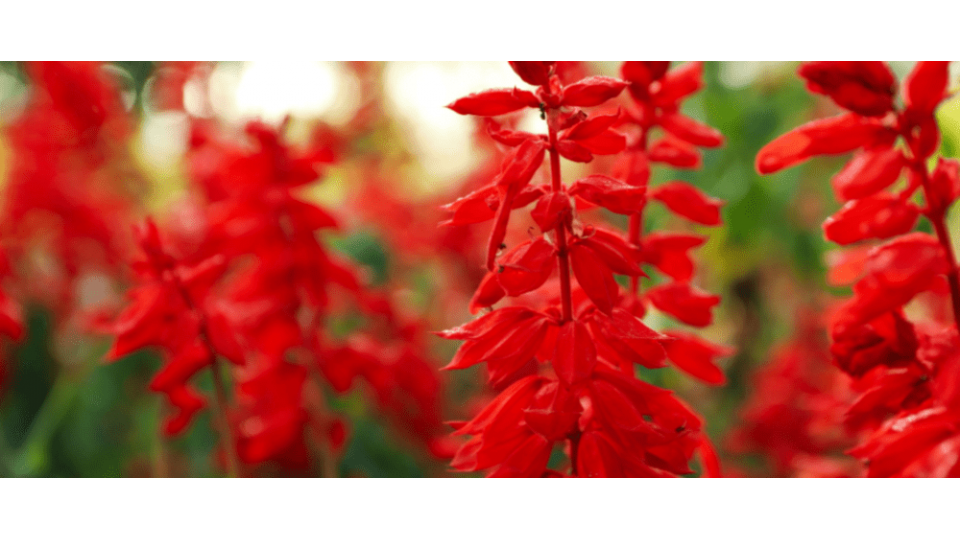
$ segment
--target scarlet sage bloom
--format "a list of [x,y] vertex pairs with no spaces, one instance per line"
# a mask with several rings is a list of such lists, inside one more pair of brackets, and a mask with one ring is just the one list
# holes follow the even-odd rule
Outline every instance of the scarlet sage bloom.
[[[301,190],[321,180],[322,169],[336,157],[323,137],[303,146],[290,145],[282,137],[283,125],[276,127],[254,121],[244,127],[245,140],[236,141],[224,135],[215,125],[198,121],[194,126],[188,160],[192,179],[207,201],[205,229],[198,253],[221,253],[234,264],[223,285],[223,303],[231,326],[243,339],[247,363],[235,369],[237,405],[233,418],[237,425],[239,459],[247,464],[258,465],[271,461],[300,474],[311,466],[316,448],[326,448],[335,453],[343,446],[347,426],[325,409],[324,396],[328,386],[337,393],[347,393],[365,382],[385,414],[431,449],[440,448],[443,425],[439,416],[442,387],[417,337],[421,325],[400,315],[387,294],[369,286],[360,267],[325,247],[321,233],[340,230],[339,220],[327,208],[305,198]],[[346,312],[365,316],[365,328],[338,337],[326,330],[328,320]],[[322,466],[329,471],[334,456],[325,453]]]
[[[623,151],[628,140],[614,129],[620,114],[590,116],[583,108],[599,106],[618,96],[630,83],[609,77],[590,77],[563,85],[552,62],[510,62],[515,72],[536,90],[498,89],[471,94],[448,105],[458,114],[496,116],[528,108],[540,111],[547,124],[547,134],[535,134],[488,125],[491,138],[510,149],[493,181],[447,206],[454,216],[447,223],[459,225],[493,220],[486,255],[487,272],[471,303],[471,310],[485,313],[469,323],[440,333],[441,337],[465,341],[446,369],[461,369],[485,362],[492,386],[502,392],[472,420],[456,424],[458,434],[471,437],[456,453],[451,465],[462,471],[488,470],[491,476],[672,476],[691,473],[688,463],[694,451],[703,447],[702,421],[670,392],[644,382],[621,370],[621,360],[659,368],[665,365],[666,347],[674,347],[677,355],[708,359],[716,353],[715,347],[692,340],[680,340],[648,328],[635,314],[621,307],[621,291],[613,275],[642,276],[640,247],[606,228],[579,223],[577,206],[591,203],[621,214],[638,213],[646,201],[646,186],[603,175],[590,175],[565,187],[560,178],[560,157],[582,162]],[[662,304],[702,325],[714,300],[686,286],[683,291],[664,292]],[[512,210],[534,204],[531,215],[541,231],[528,240],[511,247],[504,244]],[[563,472],[546,469],[554,445],[565,444],[570,463]],[[550,162],[550,183],[541,184],[534,181],[547,155]],[[511,305],[493,310],[493,304],[510,297]]]
[[844,477],[859,476],[863,469],[857,461],[842,453],[856,443],[856,431],[844,422],[845,414],[856,397],[848,375],[830,366],[830,349],[821,311],[805,310],[797,317],[796,334],[775,348],[768,363],[755,373],[751,386],[753,390],[742,411],[740,424],[727,441],[732,451],[740,453],[752,452],[762,455],[771,466],[773,475],[783,477]]
[[278,128],[259,122],[249,122],[244,129],[246,139],[238,142],[223,135],[214,124],[198,121],[193,126],[187,159],[191,178],[207,200],[205,237],[200,253],[220,253],[233,263],[234,270],[224,284],[223,297],[231,327],[243,338],[249,362],[236,371],[238,454],[243,463],[258,464],[271,459],[301,471],[309,465],[307,433],[329,434],[329,420],[310,415],[304,400],[305,388],[323,351],[322,326],[330,298],[330,286],[337,283],[353,293],[361,292],[358,271],[348,262],[327,251],[317,234],[321,230],[338,228],[337,220],[325,209],[302,198],[297,190],[318,180],[321,168],[333,158],[325,146],[294,147],[285,143]]
[[233,456],[234,444],[230,435],[225,412],[225,391],[217,363],[220,357],[240,366],[244,361],[243,352],[223,312],[211,303],[211,290],[225,269],[224,257],[215,256],[193,265],[185,264],[167,250],[154,223],[149,219],[135,232],[143,258],[132,265],[141,284],[129,292],[130,303],[120,315],[115,324],[116,339],[106,358],[114,361],[132,352],[147,347],[159,349],[165,358],[165,366],[151,379],[150,388],[166,395],[173,412],[164,425],[164,430],[169,434],[179,433],[185,428],[195,414],[205,406],[205,400],[190,386],[190,379],[202,369],[211,368],[214,378],[224,446],[231,461],[230,468],[234,476],[237,471]]
[[[24,65],[31,83],[25,108],[4,128],[4,136],[12,150],[7,182],[3,188],[2,225],[0,231],[6,242],[14,273],[30,273],[30,279],[23,282],[24,293],[49,305],[60,318],[65,318],[73,310],[78,278],[93,272],[117,275],[129,248],[127,230],[114,224],[131,222],[134,187],[138,178],[126,146],[133,131],[132,120],[123,105],[119,88],[101,63],[94,62],[32,62]],[[53,260],[56,264],[30,265],[32,260]]]
[[[957,160],[940,158],[932,168],[927,164],[939,147],[940,133],[933,111],[947,96],[948,62],[919,62],[898,88],[893,74],[883,62],[815,62],[802,65],[799,72],[811,91],[828,96],[848,113],[804,125],[766,145],[757,156],[757,170],[767,175],[817,155],[855,152],[852,159],[833,179],[834,192],[844,206],[823,224],[827,239],[853,248],[840,255],[833,277],[853,283],[853,296],[836,311],[831,324],[831,351],[835,365],[856,379],[855,388],[860,394],[847,413],[847,422],[867,429],[870,435],[849,453],[865,462],[868,476],[955,476],[960,474],[960,414],[957,398],[960,350],[957,325],[960,320],[960,275],[944,216],[960,195]],[[948,306],[947,310],[931,309],[932,318],[908,317],[904,307],[915,298],[932,306]],[[912,231],[920,215],[928,219],[936,235]]]

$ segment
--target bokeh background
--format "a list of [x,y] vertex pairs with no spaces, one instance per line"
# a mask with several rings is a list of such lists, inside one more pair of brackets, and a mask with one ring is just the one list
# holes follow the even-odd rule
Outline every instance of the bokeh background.
[[[140,214],[167,212],[191,190],[184,163],[192,118],[212,118],[238,130],[245,121],[256,118],[277,126],[286,119],[285,136],[292,142],[306,142],[319,133],[327,133],[338,157],[309,196],[333,210],[345,223],[343,231],[324,238],[328,246],[368,269],[371,282],[389,287],[395,300],[440,329],[467,321],[471,276],[461,277],[450,255],[435,250],[437,205],[466,193],[460,188],[485,156],[474,121],[443,108],[454,99],[480,89],[513,86],[519,82],[506,62],[421,62],[365,63],[302,62],[202,63],[189,69],[157,62],[108,62],[105,66],[118,85],[135,127],[127,148],[130,160],[122,180],[136,186]],[[695,230],[710,237],[697,259],[705,288],[723,297],[714,325],[703,332],[712,340],[736,347],[738,354],[720,362],[729,382],[721,387],[709,387],[668,369],[642,373],[647,379],[678,392],[702,414],[728,474],[751,476],[788,474],[765,449],[742,443],[745,405],[759,392],[776,390],[752,384],[757,372],[793,337],[817,340],[799,329],[846,289],[828,286],[826,261],[831,252],[819,224],[839,207],[829,191],[829,179],[841,166],[842,158],[820,160],[761,179],[752,166],[758,149],[775,137],[804,122],[837,112],[827,99],[807,93],[792,62],[706,62],[705,89],[684,103],[684,113],[717,128],[727,138],[723,148],[706,151],[702,168],[691,171],[654,170],[652,185],[677,177],[726,202],[723,228]],[[110,477],[115,476],[221,476],[214,457],[217,436],[205,411],[184,435],[168,439],[160,436],[160,397],[145,389],[160,360],[147,352],[110,364],[103,360],[111,338],[86,331],[80,317],[62,316],[49,301],[22,284],[26,273],[42,272],[50,253],[37,253],[29,266],[14,268],[11,289],[22,305],[27,331],[24,341],[3,343],[6,374],[0,394],[0,476]],[[332,474],[339,476],[409,477],[450,475],[444,462],[401,431],[372,402],[370,389],[362,384],[344,394],[326,393],[328,409],[347,419],[350,428]],[[13,153],[2,131],[21,114],[32,87],[23,64],[0,62],[0,185],[4,194]],[[437,371],[443,382],[443,419],[459,419],[483,390],[476,375]],[[943,135],[941,155],[955,158],[960,147],[960,100],[954,98],[939,108],[938,117]],[[113,302],[122,293],[95,276],[77,282],[84,310]],[[427,336],[438,369],[452,356],[456,345]],[[586,62],[585,73],[617,76],[618,62]],[[175,93],[183,105],[174,109],[163,104],[171,77],[183,78]],[[347,314],[332,322],[344,332],[364,321]],[[647,227],[654,230],[672,218],[651,211]],[[538,117],[533,113],[519,120],[519,126],[537,129]],[[891,67],[902,79],[913,63],[892,62]],[[199,378],[199,387],[208,393],[212,385],[208,375]],[[477,226],[478,254],[487,225]],[[953,211],[950,230],[960,230],[957,212]],[[647,324],[658,326],[654,313]]]

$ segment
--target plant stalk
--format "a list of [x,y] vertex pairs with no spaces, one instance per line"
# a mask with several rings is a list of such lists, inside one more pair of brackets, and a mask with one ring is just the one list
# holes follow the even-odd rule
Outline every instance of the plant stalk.
[[[556,229],[557,245],[562,307],[562,323],[572,320],[572,307],[569,260],[566,237],[565,223],[561,222]],[[562,187],[559,154],[556,148],[557,142],[557,132],[555,125],[557,110],[551,109],[548,115],[549,151],[551,171],[551,187],[554,192],[562,192]]]

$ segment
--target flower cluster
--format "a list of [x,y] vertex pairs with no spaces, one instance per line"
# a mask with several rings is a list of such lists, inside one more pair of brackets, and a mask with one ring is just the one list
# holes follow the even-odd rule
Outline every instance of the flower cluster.
[[6,242],[14,274],[30,275],[30,280],[24,280],[25,293],[49,306],[63,319],[76,306],[78,281],[86,273],[116,274],[127,254],[129,241],[126,228],[117,228],[115,223],[130,223],[138,176],[133,168],[126,146],[133,132],[133,125],[122,100],[119,86],[102,64],[95,62],[32,62],[24,65],[31,84],[24,108],[3,131],[12,155],[7,181],[3,188],[2,226],[0,232]]
[[[701,363],[718,352],[701,340],[681,339],[650,329],[640,319],[642,301],[626,299],[614,275],[643,276],[642,262],[672,269],[682,278],[647,295],[646,301],[696,326],[707,326],[716,297],[705,299],[694,292],[682,267],[688,263],[685,250],[642,246],[605,227],[581,223],[577,211],[598,206],[620,215],[640,214],[649,197],[646,182],[591,173],[566,187],[561,180],[560,158],[589,163],[595,155],[614,155],[626,150],[628,139],[612,128],[623,120],[620,112],[590,115],[582,109],[606,104],[634,83],[607,77],[588,77],[565,85],[555,71],[555,62],[510,62],[515,72],[536,90],[498,89],[471,94],[448,105],[459,114],[493,117],[527,109],[536,109],[547,123],[546,135],[518,131],[488,122],[488,132],[494,140],[508,148],[499,171],[489,183],[445,207],[452,214],[446,225],[462,225],[493,220],[485,256],[486,273],[470,303],[471,311],[485,313],[467,324],[439,333],[444,338],[466,340],[446,369],[461,369],[485,362],[492,387],[501,391],[473,420],[456,424],[458,434],[472,437],[457,450],[452,465],[462,471],[489,470],[489,476],[669,476],[690,474],[689,460],[705,439],[700,435],[701,419],[668,391],[637,379],[631,366],[664,367],[669,356],[677,365]],[[504,244],[512,211],[530,205],[539,233],[513,247]],[[555,445],[565,443],[569,464],[566,472],[547,468]],[[549,182],[535,182],[545,158],[549,158]],[[712,208],[719,221],[718,203],[701,196],[697,199]],[[507,297],[512,305],[491,309]],[[672,201],[670,194],[657,200]]]
[[[758,172],[769,174],[800,163],[814,155],[856,153],[832,181],[834,193],[844,206],[824,223],[825,238],[844,246],[853,245],[838,256],[831,276],[839,283],[853,284],[853,295],[834,312],[830,326],[833,363],[852,377],[858,397],[846,414],[845,423],[866,433],[866,439],[848,453],[863,460],[869,476],[955,476],[960,473],[960,417],[957,381],[960,374],[960,341],[956,327],[960,318],[960,278],[945,220],[947,210],[960,196],[957,160],[940,158],[932,168],[928,163],[939,147],[940,134],[934,111],[947,96],[948,62],[919,62],[898,88],[895,76],[883,62],[813,62],[802,65],[799,71],[810,91],[827,96],[848,112],[835,117],[810,122],[776,139],[761,150],[756,161]],[[913,232],[920,215],[928,220],[936,234]],[[916,298],[919,311],[904,308]]]
[[842,453],[854,444],[856,439],[844,423],[844,416],[854,399],[849,376],[831,367],[829,344],[820,313],[807,308],[798,316],[795,334],[772,350],[768,363],[753,375],[751,387],[756,389],[749,397],[741,412],[742,423],[731,434],[727,441],[731,450],[737,453],[755,452],[764,456],[772,468],[772,474],[781,477],[849,477],[859,475],[859,463]]
[[[699,168],[702,161],[697,147],[719,147],[724,137],[716,130],[684,115],[679,110],[681,102],[703,88],[701,62],[690,62],[670,71],[670,62],[624,62],[620,74],[629,84],[630,99],[620,123],[629,136],[627,147],[614,166],[614,174],[635,186],[648,188],[651,163],[683,169]],[[658,231],[643,235],[644,204],[629,214],[627,242],[640,248],[640,261],[671,279],[641,294],[639,276],[630,276],[630,295],[623,300],[625,309],[642,318],[648,304],[687,325],[704,328],[712,323],[712,309],[721,301],[719,296],[708,294],[691,283],[696,268],[689,252],[705,243],[707,237],[688,233]],[[725,383],[725,377],[713,361],[734,352],[727,347],[710,343],[688,332],[672,330],[666,333],[674,339],[665,343],[667,357],[673,365],[690,375],[709,384],[717,385]],[[708,196],[689,184],[676,180],[648,189],[646,199],[659,202],[674,214],[699,225],[714,226],[722,224],[721,212],[722,201]],[[629,363],[623,362],[625,372],[633,373]],[[651,142],[658,130],[664,134]]]
[[[211,290],[226,268],[223,256],[215,256],[196,264],[189,264],[170,252],[161,239],[157,228],[151,219],[135,231],[143,258],[132,265],[141,284],[127,293],[130,301],[115,323],[116,340],[107,355],[109,360],[116,360],[145,347],[160,348],[166,363],[150,382],[150,389],[163,393],[174,410],[163,428],[169,435],[183,431],[197,412],[205,406],[205,400],[189,384],[196,373],[208,367],[213,370],[218,400],[222,402],[225,395],[216,362],[221,357],[237,364],[245,362],[243,352],[223,312],[214,305]],[[230,442],[226,418],[220,417],[226,440]],[[227,442],[228,450],[233,443]]]
[[[314,137],[307,146],[293,146],[282,139],[285,124],[278,127],[255,121],[246,123],[240,140],[224,132],[217,123],[193,118],[186,161],[193,192],[169,221],[168,234],[178,253],[171,259],[159,245],[153,225],[140,243],[151,258],[151,283],[132,292],[133,301],[113,327],[118,337],[110,358],[119,357],[145,346],[155,346],[168,353],[169,363],[151,383],[151,389],[166,393],[178,413],[166,425],[169,436],[182,432],[205,402],[187,386],[188,379],[219,355],[235,361],[229,372],[231,385],[215,379],[224,428],[226,456],[247,469],[269,463],[297,473],[318,465],[328,474],[345,442],[347,425],[327,409],[326,389],[341,393],[355,389],[355,381],[365,380],[385,414],[441,457],[451,455],[444,447],[440,402],[442,385],[420,339],[422,325],[397,310],[388,292],[368,287],[363,269],[324,246],[322,232],[339,228],[338,220],[325,208],[304,198],[302,191],[318,179],[320,170],[336,157],[324,137]],[[344,336],[329,331],[328,319],[337,314],[364,316],[365,326]],[[194,291],[187,276],[202,274],[204,286]],[[163,292],[176,284],[186,292],[172,297]],[[203,357],[197,343],[208,346]]]

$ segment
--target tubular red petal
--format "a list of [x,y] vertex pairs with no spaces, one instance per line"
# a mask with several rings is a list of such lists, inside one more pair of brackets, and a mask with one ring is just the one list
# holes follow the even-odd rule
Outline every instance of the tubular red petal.
[[885,128],[875,121],[863,118],[855,114],[849,114],[830,118],[818,120],[803,125],[779,137],[761,149],[757,156],[756,167],[759,174],[770,174],[798,164],[816,155],[845,153],[874,143],[883,137]]
[[650,197],[661,202],[676,214],[703,225],[722,225],[720,210],[724,203],[722,200],[709,197],[699,190],[681,181],[672,181],[651,190]]
[[556,62],[550,61],[510,61],[509,64],[516,74],[523,80],[529,84],[536,86],[543,86],[548,84],[550,75]]
[[581,244],[573,244],[570,248],[570,260],[574,275],[582,289],[598,309],[607,314],[611,313],[619,295],[619,288],[611,271],[589,247]]
[[876,193],[888,187],[898,179],[906,161],[899,149],[891,147],[878,147],[858,152],[854,157],[832,180],[834,190],[840,200],[845,201],[867,197]]
[[912,230],[920,215],[919,207],[910,202],[902,200],[898,197],[887,193],[881,193],[873,196],[848,202],[843,208],[824,222],[823,227],[826,239],[844,245],[868,239],[884,239],[906,233]]
[[647,291],[646,296],[658,309],[689,325],[697,327],[704,327],[712,324],[712,308],[721,302],[719,296],[711,295],[686,283],[673,282],[655,286]]
[[556,351],[552,361],[553,367],[561,381],[568,387],[576,385],[590,376],[596,361],[596,352],[593,340],[584,324],[578,321],[569,321],[559,328],[556,340]]
[[707,147],[717,147],[723,144],[724,140],[723,135],[715,129],[705,124],[703,124],[679,113],[673,113],[664,115],[659,118],[659,123],[664,129],[678,138],[696,146]]
[[917,63],[915,67],[903,82],[904,90],[904,104],[909,112],[922,116],[930,116],[944,98],[947,91],[949,62],[945,61],[922,61]]
[[565,87],[562,94],[561,103],[566,106],[581,107],[597,106],[619,95],[628,84],[624,81],[610,77],[594,76],[579,81]]
[[495,89],[474,93],[459,99],[446,106],[460,115],[495,116],[505,114],[530,107],[535,108],[539,106],[540,100],[531,92],[514,88],[512,89]]

